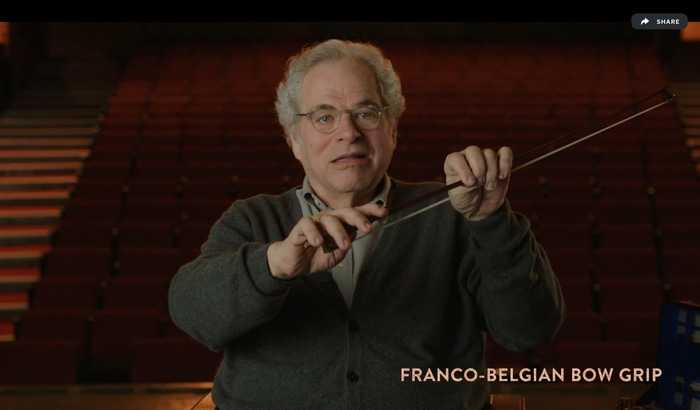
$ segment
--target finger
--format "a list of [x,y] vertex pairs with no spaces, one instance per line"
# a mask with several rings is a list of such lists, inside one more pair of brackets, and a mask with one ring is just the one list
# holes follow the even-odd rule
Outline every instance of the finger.
[[482,151],[479,147],[475,146],[469,146],[464,152],[467,162],[473,174],[482,186],[485,182],[486,174],[486,164],[484,156]]
[[486,190],[490,191],[496,188],[496,179],[498,175],[498,159],[495,151],[487,148],[483,150],[483,154],[485,161],[486,165],[485,186]]
[[309,217],[303,217],[297,224],[294,229],[295,230],[294,235],[289,235],[292,239],[292,245],[301,246],[307,243],[315,247],[320,247],[323,243],[323,237],[314,220]]
[[477,181],[466,160],[465,156],[463,152],[457,152],[447,155],[445,162],[445,172],[446,176],[457,175],[466,187],[471,187],[475,185]]
[[377,217],[383,217],[388,213],[388,209],[383,205],[379,205],[373,202],[354,208],[365,215],[371,215]]
[[343,209],[339,209],[331,212],[331,214],[336,216],[340,218],[345,224],[353,226],[365,233],[369,232],[371,230],[372,226],[367,216],[361,212],[356,208],[345,208]]
[[319,221],[322,226],[322,229],[329,234],[339,248],[346,249],[350,248],[350,237],[345,228],[338,217],[330,214],[323,214]]
[[510,147],[501,147],[498,152],[499,164],[499,179],[506,179],[510,174],[512,169],[513,161],[513,153]]

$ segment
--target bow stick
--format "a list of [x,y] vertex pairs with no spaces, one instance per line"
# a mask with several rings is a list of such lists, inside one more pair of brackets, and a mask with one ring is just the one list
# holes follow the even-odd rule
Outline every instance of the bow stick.
[[[596,136],[656,109],[672,101],[677,96],[666,89],[662,89],[618,111],[608,118],[609,124],[589,132],[582,137],[576,138],[571,141],[571,136],[564,136],[537,147],[525,153],[525,157],[533,155],[528,155],[556,145],[543,154],[535,156],[514,167],[510,172],[513,173],[530,166]],[[438,197],[452,189],[464,185],[462,181],[458,181],[427,193],[397,206],[389,211],[391,212],[380,219],[372,216],[368,218],[371,223],[378,222],[374,229],[384,229],[398,224],[449,201],[449,195],[409,213],[402,214],[419,204],[431,199]],[[660,95],[664,95],[663,100],[645,109],[639,109],[634,113],[616,121],[611,120],[624,113]],[[331,236],[324,232],[323,250],[327,253],[339,248]],[[360,239],[366,235],[357,236],[357,227],[343,224],[353,241]],[[479,193],[479,203],[483,193],[483,185]],[[473,212],[479,211],[478,205]]]

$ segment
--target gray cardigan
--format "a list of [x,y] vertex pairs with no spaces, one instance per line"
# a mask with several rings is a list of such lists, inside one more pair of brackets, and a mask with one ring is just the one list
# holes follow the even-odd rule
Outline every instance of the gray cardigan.
[[[169,310],[174,323],[208,348],[225,353],[214,382],[213,399],[220,409],[432,409],[480,409],[486,400],[488,389],[483,383],[401,381],[401,368],[441,369],[448,368],[485,368],[482,331],[488,331],[497,343],[512,351],[524,351],[551,339],[562,322],[565,309],[559,285],[541,246],[535,240],[526,217],[512,211],[508,202],[489,218],[475,222],[467,221],[447,203],[387,229],[360,274],[353,305],[349,311],[329,272],[321,272],[285,281],[271,277],[265,252],[271,242],[284,239],[302,215],[294,188],[280,195],[260,195],[233,203],[214,224],[199,256],[181,267],[170,283]],[[408,183],[394,180],[389,204],[401,203],[438,187],[439,183]]]

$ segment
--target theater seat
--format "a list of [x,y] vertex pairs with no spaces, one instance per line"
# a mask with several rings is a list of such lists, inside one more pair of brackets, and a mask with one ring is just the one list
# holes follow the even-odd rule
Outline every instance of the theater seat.
[[641,367],[643,362],[640,344],[635,342],[560,342],[554,344],[552,351],[553,355],[550,362],[545,365],[569,368],[606,368],[611,367],[616,368],[637,367]]
[[212,380],[221,361],[223,355],[211,351],[191,339],[177,338],[149,338],[133,340],[132,346],[134,354],[131,372],[131,382],[137,383],[190,382],[207,382]]
[[2,371],[0,371],[0,384],[7,385],[21,384],[42,385],[64,385],[77,383],[80,352],[80,343],[73,341],[19,341],[4,343],[0,343],[0,363],[2,363]]
[[[60,248],[51,250],[45,257],[42,271],[45,276],[91,276],[101,278],[107,278],[111,270],[111,253],[110,249],[101,248]],[[79,259],[80,263],[76,263]]]
[[665,299],[665,292],[660,282],[654,279],[650,280],[635,279],[621,280],[607,279],[601,280],[601,311],[606,314],[613,313],[654,313],[659,311]]
[[650,367],[654,366],[656,359],[657,344],[659,336],[659,311],[651,313],[613,313],[604,315],[606,326],[606,340],[616,342],[634,342],[639,344],[641,357],[645,365]]
[[90,353],[91,361],[91,376],[94,380],[106,382],[127,381],[132,359],[132,352],[129,346],[133,339],[140,338],[153,338],[159,336],[159,312],[152,310],[124,309],[107,309],[95,312],[92,330],[91,349]]
[[49,309],[74,309],[91,310],[96,308],[100,282],[99,277],[79,276],[53,276],[44,278],[35,285],[32,291],[32,308]]

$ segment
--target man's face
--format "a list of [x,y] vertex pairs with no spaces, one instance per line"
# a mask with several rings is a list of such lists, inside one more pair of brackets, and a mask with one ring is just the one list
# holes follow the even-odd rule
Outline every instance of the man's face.
[[[396,143],[396,122],[383,113],[378,128],[371,130],[362,130],[355,125],[349,113],[343,113],[337,129],[329,134],[317,131],[308,117],[299,119],[292,132],[291,143],[295,157],[301,162],[307,175],[313,184],[330,195],[349,193],[367,193],[379,182],[389,167]],[[349,110],[369,106],[381,107],[382,103],[373,73],[365,64],[349,59],[319,63],[307,73],[303,81],[300,105],[302,114],[321,108],[333,107],[338,110]]]

